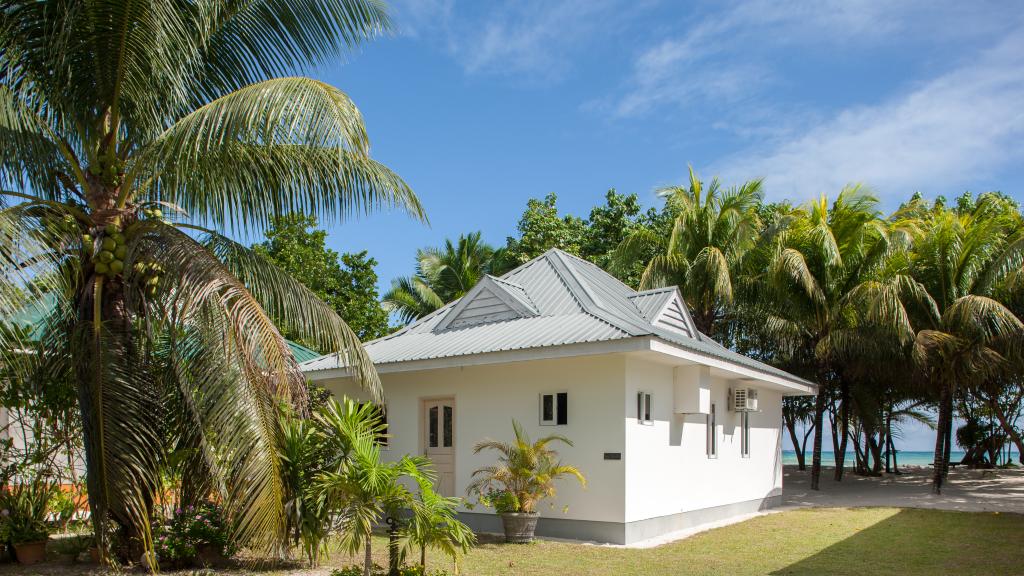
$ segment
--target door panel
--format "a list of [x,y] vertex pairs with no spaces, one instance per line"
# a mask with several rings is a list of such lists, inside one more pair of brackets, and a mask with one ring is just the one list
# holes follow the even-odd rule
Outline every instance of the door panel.
[[422,420],[424,427],[423,439],[424,447],[423,453],[432,461],[437,474],[436,491],[445,496],[454,496],[455,444],[454,440],[455,420],[455,408],[454,399],[433,399],[424,401],[423,406],[424,411]]

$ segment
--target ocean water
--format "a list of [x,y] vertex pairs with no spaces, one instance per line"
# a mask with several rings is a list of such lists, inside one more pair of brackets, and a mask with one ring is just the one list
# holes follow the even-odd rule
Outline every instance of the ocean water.
[[[931,451],[898,451],[897,456],[898,466],[929,466],[933,461],[935,454]],[[783,465],[797,465],[797,460],[795,450],[783,450]],[[835,466],[834,451],[822,451],[822,466]],[[951,451],[950,462],[959,462],[965,454],[963,451]],[[853,452],[848,452],[844,463],[846,467],[853,467],[855,462],[855,456]],[[806,452],[806,464],[810,467],[812,453],[809,448]],[[1019,458],[1015,449],[1011,454],[1014,461],[1019,462]]]

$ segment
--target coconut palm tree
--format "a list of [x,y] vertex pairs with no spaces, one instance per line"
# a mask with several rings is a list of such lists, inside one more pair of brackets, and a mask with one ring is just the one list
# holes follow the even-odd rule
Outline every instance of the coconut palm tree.
[[658,191],[671,211],[676,213],[671,232],[667,237],[658,230],[640,226],[624,240],[612,255],[612,269],[621,272],[631,269],[638,258],[654,250],[658,254],[648,262],[642,274],[639,289],[647,289],[668,286],[678,286],[690,309],[697,328],[704,333],[713,335],[717,323],[733,305],[735,283],[740,263],[757,238],[762,226],[758,211],[762,198],[761,179],[748,181],[737,187],[722,189],[717,178],[705,187],[691,166],[688,186],[671,186]]
[[411,277],[402,277],[393,281],[392,287],[383,297],[385,308],[397,313],[402,322],[408,323],[434,312],[449,302],[461,297],[485,275],[490,273],[496,250],[481,240],[481,232],[473,232],[465,235],[460,235],[456,243],[447,238],[443,247],[428,247],[417,251],[417,273]]
[[284,74],[332,61],[390,26],[383,3],[373,0],[296,0],[285,3],[210,1],[171,3],[113,0],[14,0],[5,3],[0,31],[0,173],[6,206],[0,214],[0,311],[5,315],[50,293],[58,301],[41,330],[48,354],[41,357],[18,353],[25,348],[16,338],[0,341],[0,363],[26,369],[34,362],[76,378],[87,453],[88,491],[96,533],[104,545],[112,527],[119,529],[133,561],[144,550],[152,563],[151,523],[162,455],[172,446],[197,448],[191,469],[223,500],[241,542],[270,551],[283,539],[282,482],[273,446],[275,398],[303,407],[304,380],[271,316],[325,349],[344,351],[365,385],[377,391],[378,380],[357,339],[332,309],[286,275],[217,231],[265,228],[270,218],[295,210],[337,219],[383,207],[397,207],[421,218],[422,210],[411,190],[396,174],[370,158],[368,137],[358,110],[345,93],[323,82]]
[[[831,394],[838,392],[842,410],[842,436],[836,452],[836,478],[841,478],[849,421],[849,385],[837,360],[837,353],[849,345],[848,338],[838,338],[834,333],[851,327],[851,295],[885,259],[890,250],[890,235],[879,215],[876,198],[859,184],[844,188],[831,204],[825,196],[785,215],[785,224],[768,230],[746,262],[749,276],[744,279],[744,302],[758,309],[759,317],[764,318],[763,329],[775,339],[775,345],[790,352],[794,358],[805,358],[811,364],[808,368],[821,387],[815,402],[811,488],[817,490],[820,476],[824,413]],[[841,335],[861,334],[847,330]]]
[[917,330],[914,345],[914,357],[931,389],[937,394],[939,406],[934,466],[933,489],[939,493],[947,471],[952,440],[953,400],[958,390],[983,384],[986,380],[998,378],[1019,367],[1020,340],[1024,327],[1013,312],[992,296],[998,287],[1018,276],[1024,256],[1024,229],[1019,211],[1007,208],[1002,198],[996,195],[983,195],[972,210],[961,213],[938,205],[924,212],[920,234],[915,243],[908,269],[924,288],[925,293],[911,302],[919,312],[915,315]]

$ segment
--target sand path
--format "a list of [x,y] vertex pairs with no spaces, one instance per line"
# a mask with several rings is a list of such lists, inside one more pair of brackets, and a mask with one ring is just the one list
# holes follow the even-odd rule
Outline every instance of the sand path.
[[941,495],[932,494],[930,468],[909,468],[901,476],[863,477],[848,472],[841,483],[833,481],[833,469],[823,470],[820,492],[809,490],[810,473],[797,471],[796,467],[785,466],[784,473],[783,508],[812,506],[819,507],[852,507],[871,506],[928,508],[976,512],[980,511],[1024,513],[1024,468],[1000,470],[977,470],[955,469],[950,471],[949,480]]

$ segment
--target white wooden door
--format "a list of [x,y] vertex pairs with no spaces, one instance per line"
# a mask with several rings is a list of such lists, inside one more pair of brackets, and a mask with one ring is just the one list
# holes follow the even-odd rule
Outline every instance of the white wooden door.
[[455,496],[455,485],[454,481],[455,459],[454,433],[455,427],[454,398],[424,400],[423,404],[424,410],[422,419],[424,428],[423,438],[424,448],[424,453],[433,463],[437,476],[436,491],[445,496]]

